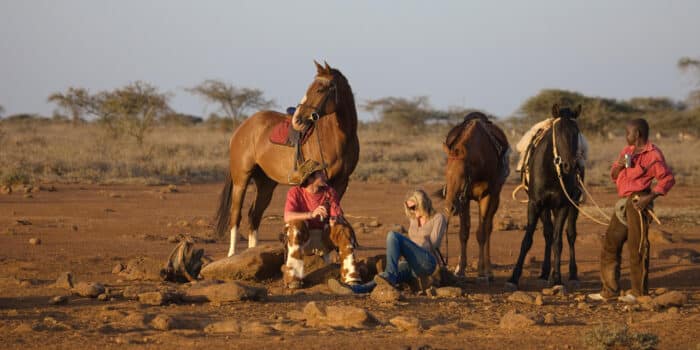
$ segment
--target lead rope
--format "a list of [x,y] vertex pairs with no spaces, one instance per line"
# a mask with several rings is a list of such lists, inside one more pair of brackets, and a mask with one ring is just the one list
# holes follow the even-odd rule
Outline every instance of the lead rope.
[[[558,153],[556,142],[556,124],[559,122],[560,118],[558,118],[553,121],[552,126],[552,142],[554,159],[553,160],[554,165],[561,188],[569,202],[581,213],[586,217],[592,221],[603,226],[607,226],[608,224],[597,219],[592,216],[575,202],[570,196],[563,182],[561,171],[561,159]],[[606,215],[604,215],[608,221],[610,218]],[[595,203],[591,196],[588,197]]]

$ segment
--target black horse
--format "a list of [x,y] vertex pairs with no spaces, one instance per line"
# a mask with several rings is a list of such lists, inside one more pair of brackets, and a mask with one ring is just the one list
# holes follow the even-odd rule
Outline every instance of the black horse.
[[[582,110],[580,104],[576,109],[562,108],[555,104],[552,108],[552,115],[555,119],[553,126],[546,131],[541,140],[532,150],[527,166],[529,170],[528,203],[528,221],[521,247],[520,254],[511,276],[506,285],[509,289],[517,288],[526,256],[533,243],[533,236],[538,220],[542,221],[545,240],[545,252],[540,279],[548,280],[550,286],[562,284],[560,270],[562,246],[562,235],[565,223],[567,227],[567,236],[570,250],[569,273],[569,281],[578,281],[575,257],[576,223],[578,216],[578,210],[566,196],[577,202],[581,196],[581,191],[577,184],[577,176],[583,177],[584,170],[578,163],[579,130],[576,120]],[[554,246],[554,267],[551,266],[551,251]]]

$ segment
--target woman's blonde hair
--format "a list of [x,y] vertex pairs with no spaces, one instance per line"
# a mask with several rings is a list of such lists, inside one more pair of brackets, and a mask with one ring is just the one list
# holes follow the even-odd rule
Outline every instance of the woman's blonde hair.
[[435,214],[435,210],[432,205],[432,201],[425,191],[420,189],[416,189],[408,193],[406,198],[403,203],[406,215],[410,218],[414,216],[414,212],[411,212],[406,204],[409,200],[414,202],[416,206],[415,213],[420,214],[429,218]]

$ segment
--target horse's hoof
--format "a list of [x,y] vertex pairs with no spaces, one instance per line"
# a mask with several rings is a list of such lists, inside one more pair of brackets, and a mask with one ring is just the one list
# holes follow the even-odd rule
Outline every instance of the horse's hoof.
[[567,289],[573,292],[574,291],[578,290],[580,287],[580,281],[576,279],[577,280],[569,280],[567,284]]
[[509,281],[510,282],[506,282],[504,286],[505,290],[509,292],[513,292],[518,290],[518,285]]

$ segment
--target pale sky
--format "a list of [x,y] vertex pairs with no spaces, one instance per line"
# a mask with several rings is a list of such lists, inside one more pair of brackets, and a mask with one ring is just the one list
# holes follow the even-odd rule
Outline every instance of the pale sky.
[[49,94],[72,86],[85,87],[93,91],[116,88],[139,79],[172,93],[171,105],[178,111],[203,116],[217,109],[182,90],[206,79],[221,79],[239,86],[259,88],[276,101],[279,109],[298,103],[316,72],[311,60],[325,60],[348,76],[358,103],[378,97],[428,95],[436,108],[455,106],[483,109],[500,116],[510,116],[526,98],[545,88],[571,89],[590,95],[623,98],[638,96],[665,96],[682,100],[693,86],[674,66],[681,56],[700,56],[700,1],[369,1],[200,1],[0,0],[0,104],[6,108],[5,115],[22,112],[49,114],[55,107],[45,101]]

